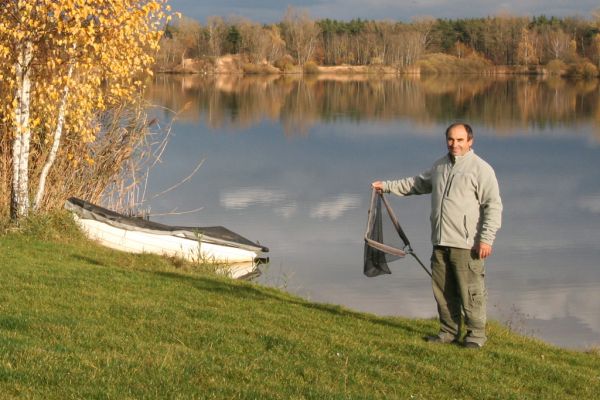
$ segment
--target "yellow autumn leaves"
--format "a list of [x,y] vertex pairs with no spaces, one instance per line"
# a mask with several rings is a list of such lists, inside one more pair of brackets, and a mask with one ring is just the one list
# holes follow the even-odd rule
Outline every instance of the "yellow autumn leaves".
[[[23,43],[27,41],[33,44],[34,53],[31,65],[25,67],[30,75],[34,95],[31,100],[30,111],[44,119],[56,114],[57,101],[66,86],[70,86],[69,106],[92,113],[103,107],[126,100],[134,91],[139,90],[140,84],[154,61],[151,51],[157,48],[163,25],[167,21],[165,0],[42,0],[34,2],[29,1],[7,0],[0,10],[0,57],[7,61],[0,65],[0,74],[3,78],[2,91],[2,115],[5,122],[12,112],[17,80],[14,67]],[[67,116],[67,124],[83,125]],[[74,65],[72,76],[66,77],[70,64]],[[85,118],[85,113],[78,112],[78,116]]]
[[[69,154],[74,163],[82,160],[93,164],[93,158],[78,144],[93,142],[99,129],[96,119],[104,110],[126,102],[143,88],[143,83],[154,61],[154,56],[165,24],[168,20],[166,0],[3,0],[0,9],[0,75],[0,145],[3,150],[11,147],[9,141],[28,139],[35,147],[36,159],[46,160],[54,141],[63,136],[58,152],[59,157]],[[28,114],[28,126],[18,128],[17,118]],[[25,87],[24,81],[30,83],[30,96],[21,96]],[[22,57],[27,48],[31,58]],[[39,170],[39,166],[30,166],[29,171]],[[20,65],[25,59],[30,60],[27,65]]]

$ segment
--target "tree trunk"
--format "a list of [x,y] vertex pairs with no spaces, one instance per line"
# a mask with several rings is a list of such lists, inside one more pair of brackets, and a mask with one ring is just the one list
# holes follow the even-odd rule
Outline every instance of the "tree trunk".
[[15,68],[17,85],[15,95],[16,104],[15,115],[15,131],[12,148],[12,162],[13,174],[11,204],[11,219],[16,220],[22,217],[27,216],[29,208],[28,179],[28,162],[31,134],[29,121],[30,113],[30,91],[31,87],[30,74],[30,65],[32,57],[32,43],[28,41],[23,43]]
[[66,110],[68,102],[70,78],[71,79],[74,67],[74,62],[71,62],[67,74],[67,82],[64,87],[58,116],[57,125],[53,137],[53,144],[48,157],[41,172],[40,179],[36,195],[34,201],[33,208],[35,211],[39,210],[43,196],[45,192],[45,186],[47,177],[50,170],[54,163],[60,144],[66,114]]

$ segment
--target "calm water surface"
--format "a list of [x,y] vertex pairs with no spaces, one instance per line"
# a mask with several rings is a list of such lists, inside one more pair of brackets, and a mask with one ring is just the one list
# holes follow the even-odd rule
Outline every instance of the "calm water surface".
[[[583,348],[600,345],[600,90],[597,82],[571,83],[561,80],[512,79],[494,80],[477,78],[348,80],[324,77],[308,79],[213,77],[159,77],[148,94],[162,117],[170,117],[168,109],[179,112],[161,165],[153,170],[148,187],[148,198],[188,176],[201,159],[205,162],[193,178],[173,191],[149,201],[154,214],[170,213],[152,219],[169,224],[223,225],[271,248],[271,262],[259,282],[285,289],[314,301],[333,303],[376,314],[415,317],[436,317],[436,310],[428,277],[411,258],[391,263],[392,275],[366,279],[362,273],[363,240],[372,180],[417,175],[445,152],[444,128],[456,119],[469,121],[475,129],[475,151],[494,166],[499,180],[505,209],[503,225],[494,248],[494,255],[486,262],[490,317],[501,321],[522,332],[564,347]],[[390,199],[418,255],[427,262],[430,254],[428,196]],[[183,216],[174,213],[199,208],[203,210]]]

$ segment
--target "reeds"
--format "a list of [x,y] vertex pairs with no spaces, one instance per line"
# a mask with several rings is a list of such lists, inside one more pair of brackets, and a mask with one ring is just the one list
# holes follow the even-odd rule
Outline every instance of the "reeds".
[[[46,188],[39,210],[44,211],[62,208],[65,200],[72,196],[82,198],[95,203],[110,203],[120,206],[121,210],[127,209],[136,203],[136,196],[139,196],[140,182],[144,167],[153,156],[151,149],[158,134],[151,132],[156,120],[150,120],[147,113],[148,105],[141,96],[129,103],[119,105],[96,115],[91,122],[98,127],[98,133],[94,141],[90,143],[83,142],[77,132],[66,132],[55,162],[48,176]],[[0,216],[7,217],[10,209],[11,177],[11,139],[6,126],[0,126],[2,133],[0,140]],[[29,164],[30,196],[34,194],[38,187],[41,170],[49,154],[51,144],[45,143],[41,134],[33,138]]]

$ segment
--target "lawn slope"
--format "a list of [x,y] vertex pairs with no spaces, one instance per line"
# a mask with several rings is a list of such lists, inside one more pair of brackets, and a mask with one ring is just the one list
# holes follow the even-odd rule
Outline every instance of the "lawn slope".
[[600,391],[600,355],[563,350],[512,333],[497,324],[490,324],[488,345],[482,350],[466,350],[454,345],[436,345],[424,342],[422,336],[435,333],[438,325],[433,321],[386,318],[351,311],[337,306],[312,303],[276,290],[245,282],[233,281],[149,255],[130,255],[102,248],[80,238],[76,230],[62,219],[58,228],[43,226],[0,236],[0,398],[54,399],[356,399],[594,399]]

